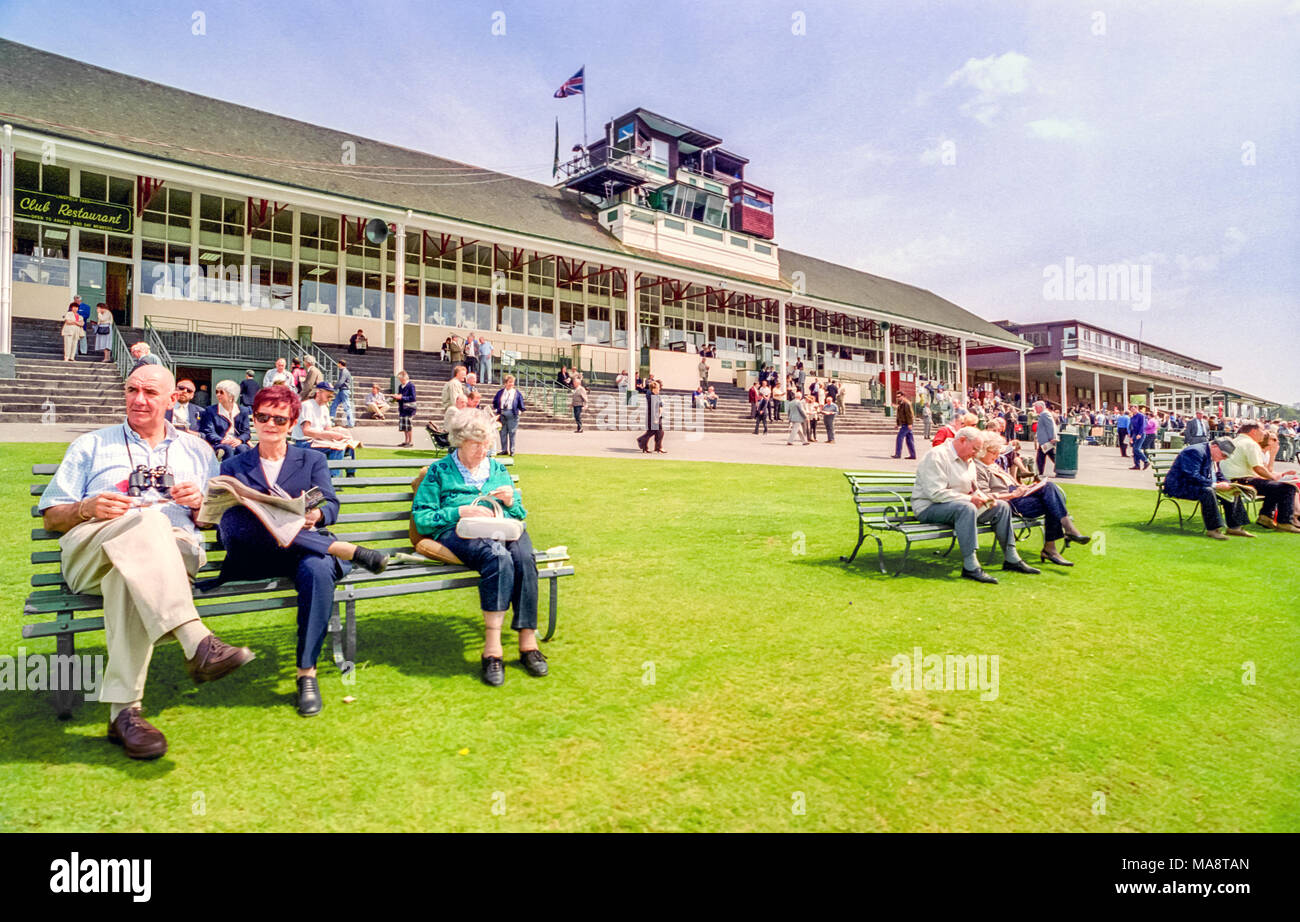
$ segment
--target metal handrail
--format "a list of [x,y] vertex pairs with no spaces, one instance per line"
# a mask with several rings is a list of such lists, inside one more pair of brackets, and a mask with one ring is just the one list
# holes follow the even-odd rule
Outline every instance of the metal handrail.
[[124,381],[129,375],[134,365],[134,360],[130,353],[119,326],[115,322],[112,327],[114,363]]
[[274,338],[278,345],[287,346],[290,360],[294,358],[302,359],[309,355],[314,359],[326,380],[337,383],[340,370],[337,361],[313,342],[305,346],[278,327],[274,327],[275,334]]

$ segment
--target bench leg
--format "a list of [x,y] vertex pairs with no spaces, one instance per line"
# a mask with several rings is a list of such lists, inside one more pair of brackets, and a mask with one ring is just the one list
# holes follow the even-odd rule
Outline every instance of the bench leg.
[[340,616],[340,604],[336,601],[328,629],[330,635],[332,650],[332,658],[338,668],[343,672],[346,659],[344,653],[342,639],[342,626]]
[[942,551],[935,550],[935,554],[938,556],[947,556],[951,551],[956,542],[956,536],[954,535],[949,546]]
[[877,544],[878,548],[878,567],[882,575],[886,575],[888,571],[887,571],[884,560],[883,548],[883,544],[879,537],[875,535],[871,535]]
[[[67,688],[59,688],[52,691],[52,698],[56,714],[60,720],[67,720],[71,718],[76,704],[76,690]],[[75,637],[71,632],[58,634],[56,638],[56,650],[58,655],[62,657],[71,657],[75,655]]]
[[540,639],[543,641],[549,641],[552,637],[555,631],[558,611],[558,578],[550,578],[549,585],[548,626],[545,635]]
[[905,546],[904,552],[898,569],[894,572],[893,576],[896,577],[904,571],[907,559],[910,549],[911,541],[907,539]]
[[356,606],[355,600],[348,600],[345,604],[344,649],[347,667],[344,671],[349,671],[353,668],[356,661],[357,653]]
[[[1155,508],[1152,515],[1146,524],[1149,525],[1153,522],[1157,514],[1163,499],[1163,493],[1159,489],[1157,492],[1157,498]],[[1180,521],[1181,519],[1181,513],[1180,515]]]
[[843,556],[840,557],[841,562],[848,563],[852,563],[865,539],[865,535],[860,521],[859,528],[859,537],[856,545],[851,554],[847,558]]

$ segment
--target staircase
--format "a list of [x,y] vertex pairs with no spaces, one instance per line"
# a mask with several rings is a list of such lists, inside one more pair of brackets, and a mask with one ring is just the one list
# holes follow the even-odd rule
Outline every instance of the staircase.
[[[753,433],[753,425],[746,390],[729,383],[712,382],[719,399],[716,410],[701,410],[697,415],[690,407],[690,391],[665,391],[664,396],[680,401],[692,426],[698,418],[707,432]],[[451,377],[454,365],[440,360],[439,355],[406,350],[403,363],[415,386],[417,398],[416,427],[434,419],[441,419],[441,388]],[[362,411],[373,381],[388,392],[392,370],[392,349],[370,347],[365,355],[349,355],[344,348],[324,347],[337,359],[346,359],[354,377],[357,426],[393,426],[393,416],[384,422],[362,419]],[[892,434],[895,430],[893,423],[880,409],[849,405],[836,421],[836,434]],[[521,416],[520,425],[522,429],[573,429],[574,424],[566,397],[555,412],[538,404],[524,388],[525,402],[529,409]],[[596,427],[598,414],[604,409],[616,407],[621,393],[614,386],[588,384],[589,400],[584,416],[584,425]],[[499,388],[502,371],[499,362],[494,361],[493,376],[496,384],[479,386],[488,405]],[[639,425],[636,408],[628,412],[633,426]],[[769,422],[769,429],[789,424]]]
[[89,352],[72,363],[62,362],[61,316],[59,320],[13,319],[12,332],[17,379],[0,381],[0,422],[39,425],[72,425],[105,426],[120,422],[124,419],[122,379],[115,363],[101,363],[102,353]]

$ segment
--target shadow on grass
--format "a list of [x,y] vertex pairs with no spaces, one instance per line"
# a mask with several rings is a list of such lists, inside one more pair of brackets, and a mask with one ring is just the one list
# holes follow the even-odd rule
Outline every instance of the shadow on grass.
[[[294,692],[281,690],[282,684],[295,676],[296,630],[292,620],[281,624],[223,630],[219,618],[208,622],[225,641],[251,647],[258,658],[218,682],[195,686],[186,672],[180,646],[170,643],[159,646],[151,663],[144,699],[146,717],[166,733],[167,711],[175,707],[289,709],[294,705]],[[84,700],[79,694],[70,719],[58,720],[49,691],[0,694],[0,726],[5,728],[0,764],[24,763],[110,765],[132,777],[146,779],[162,776],[174,768],[168,756],[147,763],[124,757],[121,748],[106,742],[108,705]],[[368,610],[363,604],[358,611],[358,659],[362,669],[371,664],[390,666],[407,676],[452,677],[477,677],[477,662],[466,663],[466,648],[475,648],[482,643],[481,617],[410,611]],[[80,655],[106,656],[101,635],[90,635],[101,642],[91,644],[83,634],[76,652]],[[336,672],[328,636],[318,665],[322,677]]]

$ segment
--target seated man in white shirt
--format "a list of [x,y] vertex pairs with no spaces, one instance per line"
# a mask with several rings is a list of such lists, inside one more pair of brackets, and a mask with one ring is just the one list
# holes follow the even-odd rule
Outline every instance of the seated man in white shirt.
[[328,459],[340,459],[352,438],[350,430],[332,425],[332,419],[327,408],[335,393],[333,386],[327,382],[323,381],[316,385],[315,391],[312,399],[302,404],[301,429],[302,436],[310,441],[310,447],[325,454]]
[[956,435],[925,455],[918,465],[912,496],[912,507],[920,521],[951,526],[956,535],[963,558],[962,577],[985,583],[996,583],[997,579],[985,573],[978,560],[978,524],[992,524],[1004,552],[1003,570],[1037,574],[1041,571],[1026,564],[1016,552],[1011,506],[976,489],[976,477],[973,460],[981,442],[981,432],[971,425],[957,429]]
[[85,434],[71,444],[39,503],[45,528],[60,533],[61,568],[68,587],[76,593],[102,595],[107,663],[98,700],[110,704],[108,741],[123,746],[127,756],[138,759],[156,759],[167,751],[166,737],[140,715],[153,645],[172,638],[181,644],[190,676],[197,684],[219,679],[255,658],[251,649],[226,645],[203,624],[193,601],[190,580],[206,560],[194,521],[209,478],[218,472],[215,457],[204,441],[181,433],[164,418],[174,399],[175,381],[165,366],[145,364],[133,371],[125,382],[126,421]]

